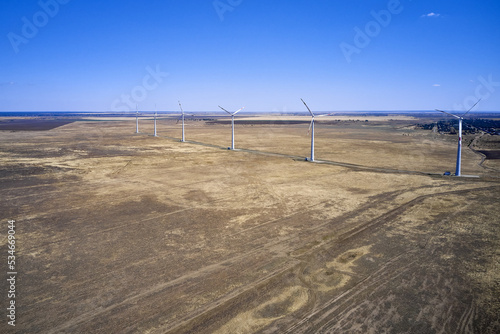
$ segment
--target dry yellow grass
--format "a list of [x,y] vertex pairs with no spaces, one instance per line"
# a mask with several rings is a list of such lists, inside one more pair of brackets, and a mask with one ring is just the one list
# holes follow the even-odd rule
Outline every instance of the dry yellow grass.
[[[3,194],[1,218],[17,220],[20,290],[19,332],[142,332],[153,333],[222,332],[243,333],[328,331],[349,332],[362,329],[408,331],[417,323],[428,331],[461,332],[474,329],[491,330],[498,329],[498,290],[499,194],[498,171],[479,166],[480,157],[464,149],[464,174],[477,174],[483,178],[473,179],[373,170],[370,166],[437,174],[454,168],[455,139],[384,121],[372,125],[363,123],[317,124],[316,158],[349,163],[367,167],[360,169],[304,161],[290,156],[309,156],[308,125],[236,125],[236,147],[283,154],[271,155],[223,149],[230,144],[230,126],[200,122],[187,123],[186,139],[206,144],[179,143],[180,125],[170,120],[160,120],[158,138],[152,137],[152,121],[140,123],[141,134],[134,134],[135,123],[133,118],[110,122],[76,122],[45,132],[0,132],[1,185]],[[5,249],[5,237],[0,244]]]

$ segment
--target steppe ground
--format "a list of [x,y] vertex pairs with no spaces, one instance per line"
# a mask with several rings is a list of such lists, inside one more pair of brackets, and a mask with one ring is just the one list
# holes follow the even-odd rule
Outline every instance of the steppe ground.
[[[188,120],[186,130],[187,143],[179,143],[180,125],[171,119],[159,119],[156,139],[151,118],[140,120],[140,133],[136,135],[134,118],[78,121],[46,131],[0,131],[1,247],[3,273],[7,273],[7,219],[16,220],[17,327],[11,328],[2,314],[1,332],[36,333],[500,333],[500,165],[464,148],[462,174],[482,176],[478,178],[444,177],[443,171],[455,171],[456,137],[416,129],[411,118],[316,123],[316,163],[303,161],[309,154],[308,124],[236,124],[236,147],[270,154],[241,150],[229,151],[231,125]],[[472,145],[500,149],[489,136],[483,136]],[[2,280],[1,309],[7,311],[6,280]]]

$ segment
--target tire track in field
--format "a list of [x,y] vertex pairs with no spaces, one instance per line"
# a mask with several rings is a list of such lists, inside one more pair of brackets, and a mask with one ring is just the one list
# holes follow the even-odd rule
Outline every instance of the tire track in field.
[[[276,241],[269,242],[241,255],[238,255],[204,267],[200,269],[174,279],[168,282],[162,283],[150,288],[135,295],[129,297],[119,303],[115,304],[103,309],[92,311],[71,320],[52,330],[50,334],[69,329],[73,326],[91,321],[94,317],[102,317],[102,314],[109,312],[120,306],[133,304],[142,298],[144,298],[154,293],[159,293],[168,288],[189,280],[197,278],[201,276],[205,276],[224,268],[229,264],[234,264],[235,262],[242,261],[246,258],[250,257],[254,257],[262,253],[273,249],[282,244],[285,244],[297,238],[297,236],[293,234],[286,238]],[[300,214],[310,210],[310,208],[295,211],[291,214],[271,221],[276,222],[282,219],[286,219],[294,215]],[[219,305],[221,300],[217,300],[208,304],[207,311]],[[245,286],[241,290],[248,290],[253,288],[259,283],[258,282]],[[101,281],[103,277],[98,278],[86,281],[87,284],[94,281]],[[156,261],[155,259],[148,259],[143,264]],[[285,271],[293,268],[293,265],[282,270]],[[312,207],[325,204],[323,202],[313,205]],[[269,223],[264,223],[256,227],[263,227]],[[194,317],[190,321],[195,319],[199,316],[203,316],[203,313]],[[265,279],[273,278],[276,275],[271,275]],[[239,297],[240,292],[232,298]],[[176,324],[175,327],[180,326],[181,324]],[[185,325],[186,319],[182,324]]]
[[[125,224],[119,222],[114,226],[109,227],[105,229],[102,229],[78,235],[65,237],[54,240],[39,244],[33,247],[25,249],[27,253],[35,251],[38,249],[43,248],[49,245],[60,243],[66,241],[77,239],[80,239],[85,236],[88,237],[95,235],[109,232],[120,229],[126,228],[130,226],[150,221],[152,220],[161,219],[168,216],[197,209],[204,208],[204,205],[194,206],[173,211],[172,212],[164,213],[151,217],[132,222]],[[149,194],[151,193],[150,189],[141,193],[136,193],[133,195],[128,195],[121,198],[124,201],[128,199],[136,198],[140,196]],[[234,199],[234,197],[228,197],[226,198],[218,199],[205,202],[205,204],[215,204],[221,202],[225,202],[230,199]],[[86,206],[75,207],[79,209],[89,208],[96,204],[90,204]],[[66,210],[61,210],[56,212],[66,212]]]
[[[415,175],[430,176],[442,176],[442,173],[436,173],[417,171],[403,170],[391,168],[377,167],[368,166],[321,159],[323,160],[316,160],[309,163],[325,164],[348,168],[357,171],[368,171],[380,173],[403,174]],[[291,159],[298,161],[306,161],[304,156],[300,156],[282,153],[262,151],[253,149],[241,148],[232,151],[238,152],[237,151],[255,154],[280,157]],[[196,141],[186,141],[186,143],[220,149],[226,149],[226,147],[213,144],[209,144]],[[179,141],[175,138],[166,136],[159,136],[167,139]]]
[[[405,261],[403,265],[401,260],[404,255],[410,255],[415,251],[398,255],[387,262],[378,270],[364,279],[360,281],[354,286],[342,294],[325,305],[319,310],[312,314],[313,317],[309,318],[308,328],[300,332],[305,333],[315,333],[322,332],[326,329],[331,330],[338,326],[339,320],[355,312],[360,306],[359,304],[352,308],[348,308],[351,302],[367,291],[375,291],[391,283],[395,279],[411,270],[416,260],[410,261]],[[317,315],[317,320],[311,319]],[[341,312],[337,313],[337,310],[340,310],[344,308]],[[316,324],[321,325],[318,328]]]
[[[260,246],[252,251],[212,264],[174,279],[167,282],[161,283],[129,297],[120,302],[105,308],[101,308],[84,314],[72,319],[49,331],[49,333],[57,333],[61,331],[67,330],[74,326],[91,321],[94,317],[101,317],[106,313],[122,306],[136,304],[140,300],[156,293],[160,293],[166,289],[203,276],[207,276],[219,270],[223,269],[228,265],[241,261],[248,257],[252,257],[288,240],[282,240],[278,242],[272,242],[267,245]],[[279,274],[288,270],[294,266],[290,266],[282,269],[267,276],[262,279],[244,287],[234,294],[230,299],[238,297],[244,290],[249,290],[262,282],[272,278]],[[208,310],[220,304],[220,299],[208,304],[207,309]],[[182,325],[176,323],[176,327]],[[222,299],[230,297],[224,296]]]
[[[472,189],[453,191],[427,195],[423,195],[404,204],[397,208],[390,211],[390,212],[380,216],[364,225],[349,231],[339,236],[337,240],[344,242],[357,236],[369,229],[375,228],[383,222],[387,222],[389,219],[393,219],[418,203],[429,197],[474,190],[478,190],[477,189]],[[361,286],[362,283],[370,279],[374,282],[369,286],[382,286],[381,282],[386,279],[377,277],[390,274],[389,266],[396,266],[399,268],[403,267],[396,261],[407,253],[403,253],[385,263],[383,267],[376,272],[358,282],[356,287]],[[354,286],[350,291],[343,294],[326,306],[333,304],[349,293],[356,294],[348,298],[348,301],[364,291],[370,287],[365,287],[361,290],[356,292]],[[405,269],[391,278],[395,278],[409,270],[411,266],[416,260],[413,261],[405,262]],[[314,291],[308,291],[311,298],[307,304],[311,307],[314,305],[316,292]],[[299,278],[307,288],[308,286],[304,277]],[[304,266],[303,261],[295,266],[294,271],[299,266]],[[302,322],[308,322],[311,317],[310,315]],[[313,314],[319,313],[319,312],[326,307],[322,307],[321,310],[316,310]],[[290,333],[295,333],[294,327],[289,330]],[[315,227],[308,230],[316,230],[321,227]],[[373,203],[366,206],[377,206]],[[395,196],[399,195],[399,192],[393,195]],[[323,226],[330,223],[322,224]],[[289,240],[293,238],[293,237],[286,239]],[[418,252],[414,250],[410,252]],[[252,284],[250,288],[254,287]],[[384,285],[389,283],[385,282]],[[204,316],[202,314],[198,316]],[[286,240],[281,241],[285,242]]]
[[[387,262],[377,271],[356,283],[356,285],[333,299],[305,317],[297,323],[286,329],[286,333],[318,333],[327,328],[332,329],[330,325],[335,326],[340,318],[342,318],[343,313],[340,313],[333,318],[330,316],[346,304],[355,297],[368,289],[376,290],[377,288],[387,284],[405,272],[411,269],[410,266],[418,260],[402,262],[397,260],[406,255],[417,254],[419,250],[415,249],[405,253],[403,253],[391,259]],[[367,231],[376,228],[385,223],[392,221],[407,210],[429,198],[436,196],[456,195],[464,194],[470,192],[498,189],[498,186],[450,191],[434,194],[422,195],[378,217],[367,223],[357,227],[339,236],[336,240],[340,242],[350,241]],[[472,305],[463,315],[459,323],[459,329],[464,333],[466,328],[470,326],[475,311]],[[409,259],[414,258],[414,256],[409,256]],[[392,271],[389,268],[395,267]],[[350,310],[355,311],[356,307]],[[367,285],[362,285],[367,281]],[[390,273],[397,273],[396,275]]]
[[[423,195],[404,204],[399,207],[394,209],[387,213],[380,216],[365,224],[347,232],[339,236],[336,240],[343,242],[358,236],[369,229],[377,228],[381,224],[395,218],[410,208],[418,204],[429,197],[468,192],[468,191],[483,190],[496,187],[486,187],[486,188],[459,190],[433,194]],[[316,295],[315,291],[310,291],[309,294],[312,298],[308,303],[309,307],[313,307]],[[397,258],[393,258],[390,263],[386,263],[379,273],[387,269],[388,265],[396,261],[400,257],[405,254],[401,254]],[[330,224],[330,222],[308,229],[308,231],[315,231],[320,229],[326,225]],[[366,208],[377,206],[378,203],[367,203]],[[308,285],[305,278],[299,278],[307,288]],[[414,261],[410,263],[407,262],[406,271],[409,270],[411,265]],[[294,267],[303,266],[303,261]],[[318,248],[316,247],[310,249],[309,253]],[[401,192],[396,192],[393,196],[398,196]],[[379,284],[380,280],[376,280],[373,284]],[[399,264],[395,263],[394,266],[402,267]],[[360,210],[356,210],[356,212],[349,215],[354,215]],[[292,237],[286,239],[291,240],[295,237],[291,236]],[[376,277],[376,273],[370,276]],[[401,273],[396,276],[402,275],[402,271]],[[386,200],[386,199],[381,199],[381,201]],[[416,250],[412,252],[418,252]]]
[[[339,309],[343,307],[354,298],[368,289],[375,286],[381,286],[389,283],[386,277],[392,267],[398,265],[398,268],[401,268],[397,261],[407,253],[402,253],[386,261],[378,270],[356,282],[354,286],[342,293],[320,307],[316,307],[313,312],[304,317],[300,321],[285,329],[283,333],[306,333],[312,330],[316,333],[321,329],[326,327],[330,323],[335,322],[331,320],[331,315]],[[401,271],[396,275],[399,276],[409,270],[414,261],[406,262]],[[322,326],[318,328],[318,324]]]
[[[85,209],[90,209],[96,204],[90,201],[87,205],[73,206],[69,209],[65,209],[53,210],[48,213],[41,212],[33,216],[30,216],[29,220],[38,219],[47,219],[51,216],[57,215],[59,213],[63,213]],[[139,198],[140,197],[151,193],[151,189],[136,192],[132,195],[122,195],[119,199],[123,201]],[[171,185],[170,188],[187,189],[191,186],[197,184],[216,181],[220,181],[220,178],[215,178],[209,180],[199,181],[181,185]],[[78,194],[82,193],[86,193],[86,189],[93,190],[94,185],[91,183],[85,183],[72,181],[68,184],[77,184],[81,186]],[[48,195],[63,194],[67,192],[67,189],[61,189],[49,192],[45,192],[44,195]],[[145,219],[148,220],[158,218],[178,212],[186,211],[193,208],[187,208],[164,214],[151,218]],[[15,201],[25,197],[36,196],[40,194],[29,194],[31,195],[20,196],[8,198],[6,201]],[[42,244],[41,246],[44,246],[48,244],[60,242],[65,240],[74,239],[74,237],[67,237]],[[117,229],[122,227],[126,227],[137,222],[129,224],[123,224],[109,228],[109,230]],[[111,185],[117,182],[114,180],[109,180],[99,183],[102,184],[109,184]],[[91,232],[86,235],[91,235],[96,233],[100,233],[107,230],[99,230],[101,231]],[[232,198],[225,198],[223,200],[225,201]],[[220,202],[221,200],[212,200],[215,201]],[[28,250],[35,249],[33,248],[29,248]],[[212,202],[211,200],[206,203]],[[161,188],[161,185],[157,186]],[[19,217],[17,220],[21,220]]]
[[[122,307],[136,303],[140,300],[154,293],[159,293],[167,288],[184,282],[187,280],[192,279],[218,271],[225,265],[244,260],[247,256],[253,256],[269,250],[279,245],[295,239],[297,235],[292,235],[285,239],[275,242],[270,242],[258,247],[251,252],[236,256],[226,260],[210,265],[168,282],[160,284],[138,293],[118,303],[105,308],[86,313],[80,317],[75,318],[65,323],[53,330],[54,332],[70,328],[76,325],[87,322],[98,316],[101,316],[107,312],[111,311],[118,307]],[[398,208],[391,210],[386,217],[395,217],[411,206],[416,204],[419,198],[423,199],[432,196],[437,196],[445,194],[458,193],[469,191],[485,189],[495,187],[488,187],[486,188],[479,188],[424,195],[404,204]],[[345,241],[358,235],[385,222],[383,217],[379,217],[365,224],[347,232],[347,234],[339,236],[339,240]],[[211,309],[210,305],[214,306],[221,303],[214,302],[207,304],[207,309]],[[245,286],[245,290],[254,287],[256,283]],[[385,199],[380,199],[379,202],[370,204],[371,207],[375,206]],[[298,211],[296,214],[302,212],[311,210],[310,208]],[[204,315],[204,313],[195,316],[192,320]],[[394,196],[401,194],[398,191]],[[352,214],[360,211],[355,210]],[[331,224],[329,222],[322,225]]]
[[469,308],[465,310],[460,319],[457,328],[457,333],[472,333],[473,331],[473,321],[476,309],[474,303],[475,302],[471,302]]
[[[228,263],[232,263],[238,260],[250,257],[256,256],[264,251],[268,251],[282,244],[285,244],[290,241],[297,238],[295,235],[290,235],[288,238],[284,239],[283,238],[276,242],[275,241],[259,246],[251,251],[247,252],[243,255],[239,255],[233,258],[225,259],[215,264],[221,264],[220,268],[224,268]],[[132,267],[148,265],[158,261],[157,258],[150,258],[140,261],[132,262],[128,265],[120,267],[120,270],[125,270]],[[96,278],[92,278],[78,283],[74,286],[87,285],[93,282],[104,281],[107,277],[114,276],[113,272],[110,271]],[[324,202],[312,205],[306,209],[300,210],[284,217],[272,220],[268,223],[280,221],[282,219],[287,219],[295,215],[305,213],[303,212],[308,211],[313,207],[324,204]],[[166,216],[191,210],[197,208],[188,208],[162,215],[160,216]],[[104,230],[102,231],[92,232],[85,235],[86,236],[90,236],[108,231]],[[235,235],[240,233],[234,234],[221,234],[222,239]],[[80,234],[79,236],[71,237],[64,240],[58,240],[57,242],[78,238],[82,238]],[[157,216],[140,221],[143,222],[158,218]],[[258,225],[257,227],[262,227],[268,224],[267,223]],[[119,226],[107,230],[111,230],[123,227]],[[132,225],[137,224],[137,221],[126,225]],[[50,242],[43,245],[52,244],[56,242]],[[32,251],[36,251],[36,247],[30,250]],[[190,273],[185,277],[191,277]],[[217,201],[225,201],[224,199]]]
[[[202,209],[208,204],[226,203],[229,200],[236,200],[232,195],[226,197],[207,201],[202,205],[185,208],[166,213],[160,214],[156,216],[133,222],[126,224],[119,223],[119,225],[110,227],[108,228],[83,234],[83,236],[90,236],[115,230],[128,227],[139,223],[162,218],[174,214],[198,209]],[[222,234],[221,237],[232,237],[269,224],[291,217],[295,215],[326,203],[328,201],[323,201],[318,203],[313,204],[305,209],[298,210],[282,217],[265,222],[237,232]],[[27,248],[27,252],[35,251],[39,248],[44,247],[50,244],[53,244],[82,237],[82,235],[71,236],[50,241],[31,248]],[[171,186],[171,188],[187,189],[191,186],[196,184],[207,183],[221,180],[221,178],[215,178],[209,180],[193,182],[187,184]],[[152,193],[150,189],[131,195],[122,196],[119,201],[124,201]],[[82,205],[77,207],[73,206],[71,210],[79,210],[94,207],[94,202],[87,205]],[[69,212],[65,209],[55,211],[51,211],[49,215],[54,215],[63,212]],[[48,218],[42,214],[29,219],[43,218]],[[237,200],[238,201],[244,199],[247,195],[240,195]],[[113,183],[113,179],[106,182],[112,184]],[[65,190],[58,190],[57,192],[65,192]],[[225,179],[232,179],[228,175]],[[93,187],[89,183],[88,187]]]
[[409,209],[429,198],[440,196],[468,194],[469,192],[499,189],[500,191],[500,186],[490,186],[484,187],[455,190],[437,193],[421,195],[391,210],[368,222],[364,224],[358,226],[345,233],[340,237],[336,239],[337,241],[344,242],[348,241],[353,238],[366,231],[382,225],[386,222],[394,219]]

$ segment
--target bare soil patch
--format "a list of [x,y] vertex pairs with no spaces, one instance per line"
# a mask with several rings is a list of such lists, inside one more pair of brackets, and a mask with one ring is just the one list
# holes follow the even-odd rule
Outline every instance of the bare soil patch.
[[49,119],[4,119],[0,121],[0,131],[46,131],[74,122],[71,120]]
[[477,152],[479,152],[485,155],[486,157],[486,159],[495,160],[496,160],[500,159],[500,150],[480,150]]

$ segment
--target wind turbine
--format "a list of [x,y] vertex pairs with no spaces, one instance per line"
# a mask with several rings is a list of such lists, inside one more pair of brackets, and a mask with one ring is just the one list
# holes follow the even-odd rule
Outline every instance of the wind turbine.
[[181,142],[185,142],[185,135],[184,124],[185,114],[181,105],[180,101],[177,102],[179,102],[179,106],[181,110],[182,114],[182,137]]
[[136,104],[136,133],[139,133],[138,120],[138,115],[139,115],[138,111],[138,107]]
[[308,110],[312,117],[309,129],[310,132],[311,130],[311,152],[310,161],[314,161],[314,121],[315,117],[320,117],[330,115],[328,114],[318,115],[314,115],[314,114],[307,105],[302,98],[301,100]]
[[156,105],[155,103],[155,107],[154,122],[154,136],[157,137],[157,110]]
[[453,114],[447,112],[442,110],[436,109],[435,110],[449,115],[454,117],[458,119],[459,121],[459,132],[458,143],[457,158],[455,176],[461,176],[461,159],[462,137],[462,122],[464,118],[464,116],[470,112],[481,100],[480,98],[469,110],[462,115],[460,116]]
[[231,115],[232,121],[232,135],[231,150],[234,150],[234,118],[235,114],[245,108],[243,107],[232,113],[228,111],[220,106],[218,107],[220,108],[224,111]]

